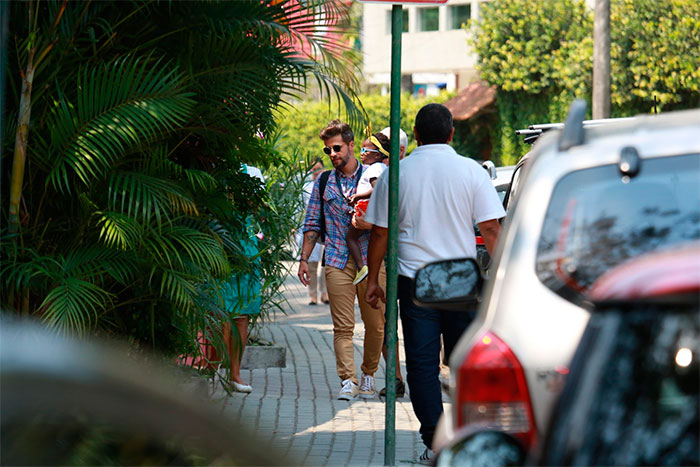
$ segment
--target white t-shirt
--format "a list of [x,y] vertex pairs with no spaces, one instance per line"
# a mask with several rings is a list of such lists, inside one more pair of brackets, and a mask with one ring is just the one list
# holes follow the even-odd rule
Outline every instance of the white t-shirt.
[[[505,213],[497,193],[484,169],[473,159],[462,157],[446,144],[421,145],[413,151],[410,156],[400,161],[399,182],[398,273],[413,279],[417,270],[427,263],[444,259],[476,257],[476,243],[473,224],[504,217]],[[365,220],[380,227],[388,227],[388,206],[389,192],[387,171],[376,183],[368,207]]]
[[377,162],[372,164],[368,166],[365,166],[357,187],[356,193],[360,194],[369,192],[372,188],[371,180],[379,177],[386,169],[387,165],[381,162]]

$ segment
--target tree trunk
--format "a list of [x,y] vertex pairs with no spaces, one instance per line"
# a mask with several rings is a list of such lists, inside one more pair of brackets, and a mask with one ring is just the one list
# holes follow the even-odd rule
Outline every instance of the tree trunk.
[[610,98],[611,83],[610,52],[610,0],[596,0],[594,18],[594,57],[593,80],[592,113],[592,119],[598,119],[609,118],[611,105]]
[[27,148],[29,124],[31,112],[31,95],[34,76],[34,60],[35,48],[33,45],[29,50],[27,66],[22,81],[22,91],[19,109],[18,125],[16,135],[13,164],[10,189],[10,203],[8,225],[11,233],[16,233],[19,229],[19,207],[22,193],[22,189],[27,152]]

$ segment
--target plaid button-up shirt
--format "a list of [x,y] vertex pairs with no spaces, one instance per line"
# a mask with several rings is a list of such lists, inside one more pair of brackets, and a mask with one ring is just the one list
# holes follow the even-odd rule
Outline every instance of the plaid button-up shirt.
[[[349,206],[347,199],[355,193],[357,188],[358,172],[364,169],[358,162],[358,168],[352,176],[345,176],[341,170],[339,173],[340,187],[336,181],[335,168],[330,172],[324,194],[324,206],[326,230],[325,251],[325,265],[344,270],[349,257],[349,252],[345,238],[352,221],[353,208]],[[320,177],[318,177],[314,184],[307,208],[303,229],[303,232],[314,231],[320,232],[320,202],[319,191]],[[365,231],[359,238],[359,244],[364,262],[367,263],[367,253],[369,237],[369,231]]]

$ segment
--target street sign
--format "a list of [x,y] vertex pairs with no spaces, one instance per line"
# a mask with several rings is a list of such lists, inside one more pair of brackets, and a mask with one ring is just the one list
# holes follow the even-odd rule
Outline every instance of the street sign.
[[397,5],[442,5],[446,4],[449,0],[357,0],[361,3],[377,3]]

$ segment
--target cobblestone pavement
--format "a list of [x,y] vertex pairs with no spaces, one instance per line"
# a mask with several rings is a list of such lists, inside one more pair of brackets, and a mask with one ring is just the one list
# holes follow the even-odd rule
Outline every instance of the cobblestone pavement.
[[[385,403],[377,398],[365,400],[359,398],[349,402],[336,399],[341,384],[336,373],[331,319],[328,305],[309,306],[307,291],[296,277],[296,266],[288,263],[293,269],[284,285],[284,293],[288,302],[286,314],[279,313],[264,326],[262,338],[287,348],[286,368],[242,370],[242,376],[254,387],[251,394],[235,393],[228,397],[219,387],[212,397],[221,404],[225,412],[253,430],[289,456],[290,462],[300,465],[384,465]],[[418,433],[419,425],[407,395],[396,401],[396,465],[411,463],[424,449]],[[364,331],[356,304],[355,356],[358,370],[361,360]],[[375,378],[376,389],[384,388],[385,368],[383,358]],[[404,361],[401,332],[399,325],[400,358]]]

